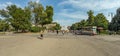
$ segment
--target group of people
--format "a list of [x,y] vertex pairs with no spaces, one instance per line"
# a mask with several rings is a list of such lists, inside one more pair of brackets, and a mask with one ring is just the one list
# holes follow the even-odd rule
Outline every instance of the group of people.
[[[61,30],[48,30],[48,32],[54,31],[52,32],[56,31],[57,36],[58,35],[60,31],[62,34],[62,35],[70,33],[69,32],[69,31],[67,27],[68,26],[62,26]],[[40,33],[40,37],[38,38],[43,39],[43,35],[44,31],[41,31]]]
[[[56,30],[57,35],[60,33],[58,32],[60,31]],[[65,32],[63,30],[62,32],[63,36]]]
[[[67,33],[68,35],[69,30],[60,30],[62,31],[56,30],[56,34],[58,35],[61,31],[62,35],[63,35]],[[39,39],[43,39],[43,35],[44,31],[41,31],[40,34]]]
[[68,34],[69,30],[60,30],[62,31],[56,30],[56,32],[58,35],[60,31],[63,35],[66,33]]

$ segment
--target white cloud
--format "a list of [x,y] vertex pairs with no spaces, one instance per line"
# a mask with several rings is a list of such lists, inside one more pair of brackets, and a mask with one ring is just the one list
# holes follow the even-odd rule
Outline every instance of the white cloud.
[[[55,19],[54,22],[56,22],[60,24],[62,26],[71,26],[73,22],[74,24],[76,21],[74,20],[70,20],[62,19],[58,18],[60,19]],[[78,22],[79,21],[77,21],[77,22]]]
[[64,1],[58,4],[59,5],[70,5],[75,8],[83,8],[87,9],[91,10],[89,9],[96,11],[107,9],[112,9],[113,8],[120,7],[120,0],[88,0],[90,1],[86,0],[88,1],[84,0],[67,0],[65,1]]
[[[11,5],[15,3],[10,2],[6,2],[1,4],[0,5],[0,9],[5,9],[6,7]],[[17,5],[18,7],[22,7],[18,4],[14,4]]]
[[7,3],[0,4],[0,8],[3,9],[4,9],[8,6],[12,4],[11,2],[5,2]]
[[82,15],[79,13],[75,13],[77,12],[73,13],[59,13],[59,15],[70,18],[75,19],[87,19],[87,16],[83,15]]
[[69,12],[69,9],[61,9],[63,10],[56,14],[59,16],[65,17],[73,19],[87,19],[87,16],[83,14],[81,14],[81,11]]
[[36,0],[37,3],[41,2],[39,1],[41,0]]
[[39,0],[31,0],[29,1],[34,1],[38,3],[41,1]]
[[67,25],[68,26],[69,26],[73,23],[78,22],[83,19],[87,19],[88,17],[86,13],[86,15],[81,13],[81,11],[69,12],[72,10],[70,9],[62,9],[60,12],[56,13],[55,12],[54,19],[55,17],[54,22],[58,22],[59,23],[63,26]]
[[10,2],[6,2],[6,5],[12,5],[14,3]]
[[[94,11],[95,15],[99,13],[103,13],[109,21],[111,21],[111,17],[108,16],[109,12],[115,13],[116,9],[120,7],[120,0],[66,0],[58,4],[58,6],[67,6],[65,5],[73,6],[71,7],[73,8],[69,7],[75,11],[73,12],[66,12],[70,10],[64,10],[61,12],[59,14],[65,17],[76,19],[82,20],[83,19],[87,19],[88,18],[87,14],[85,15],[86,12],[85,12],[87,10],[94,10],[95,12]],[[85,11],[84,11],[84,10],[78,10],[80,9],[84,9],[86,10]],[[84,12],[84,13],[83,15],[81,12]]]

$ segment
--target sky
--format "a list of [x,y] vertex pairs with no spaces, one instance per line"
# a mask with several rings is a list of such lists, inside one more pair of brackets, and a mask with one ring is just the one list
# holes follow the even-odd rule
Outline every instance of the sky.
[[54,22],[58,22],[61,26],[69,26],[76,22],[78,22],[84,19],[88,19],[87,11],[92,10],[94,11],[94,15],[99,14],[97,13],[102,13],[106,16],[107,20],[111,21],[111,17],[107,15],[109,15],[111,13],[115,14],[114,15],[116,14],[116,10],[120,7],[120,0],[0,0],[0,9],[5,9],[5,7],[9,6],[7,5],[15,4],[20,7],[25,8],[23,7],[27,6],[29,1],[34,1],[38,3],[41,3],[44,7],[48,5],[50,5],[54,7],[54,13],[53,20]]

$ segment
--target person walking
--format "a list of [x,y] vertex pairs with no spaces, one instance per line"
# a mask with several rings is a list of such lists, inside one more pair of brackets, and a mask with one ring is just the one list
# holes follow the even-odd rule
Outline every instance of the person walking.
[[63,29],[62,32],[63,36],[65,32],[64,31]]
[[42,31],[41,30],[39,39],[43,40],[41,39],[43,39],[43,35],[44,31]]
[[60,33],[58,32],[60,31],[56,30],[57,35]]

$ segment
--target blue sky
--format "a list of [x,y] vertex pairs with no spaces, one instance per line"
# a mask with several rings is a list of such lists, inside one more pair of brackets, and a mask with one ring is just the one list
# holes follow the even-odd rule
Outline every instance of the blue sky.
[[52,5],[54,8],[54,18],[53,16],[54,22],[58,22],[59,23],[63,26],[69,26],[74,23],[77,22],[78,22],[83,19],[87,19],[88,18],[87,13],[88,10],[92,10],[94,11],[94,15],[96,15],[98,13],[102,13],[106,16],[109,21],[111,21],[111,18],[107,15],[112,12],[113,13],[115,14],[116,13],[116,9],[120,7],[120,0],[0,0],[0,9],[4,9],[7,5],[15,4],[20,7],[28,6],[27,5],[29,1],[35,1],[40,3],[43,4],[44,8],[46,5]]

